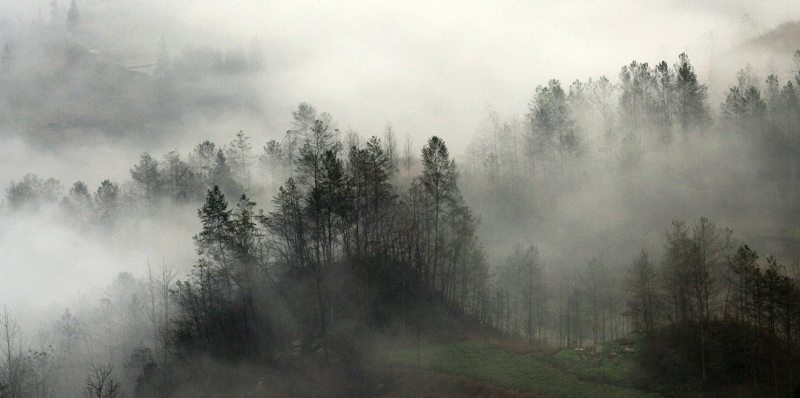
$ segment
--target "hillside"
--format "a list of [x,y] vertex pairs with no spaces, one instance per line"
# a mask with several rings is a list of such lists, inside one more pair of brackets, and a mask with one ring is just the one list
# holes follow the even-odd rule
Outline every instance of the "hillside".
[[789,54],[797,51],[800,44],[800,21],[792,21],[781,24],[774,28],[759,36],[743,42],[742,48],[750,50],[763,50],[773,52],[779,54]]

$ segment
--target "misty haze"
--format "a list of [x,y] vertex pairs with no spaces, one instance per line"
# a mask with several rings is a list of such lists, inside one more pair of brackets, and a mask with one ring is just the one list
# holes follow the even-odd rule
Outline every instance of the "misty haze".
[[800,2],[780,0],[762,4],[735,0],[706,2],[515,2],[287,3],[190,1],[52,0],[4,0],[0,6],[0,353],[0,398],[57,397],[659,397],[800,397]]

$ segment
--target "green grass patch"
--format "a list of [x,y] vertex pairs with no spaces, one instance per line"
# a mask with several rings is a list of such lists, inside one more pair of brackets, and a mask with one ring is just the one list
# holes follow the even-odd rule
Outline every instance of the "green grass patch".
[[[583,380],[575,374],[558,368],[555,364],[539,355],[533,354],[514,354],[501,351],[484,342],[470,340],[443,345],[421,347],[419,353],[419,366],[426,369],[460,375],[522,392],[534,392],[556,397],[654,397],[658,396],[640,391],[602,383],[597,383]],[[406,349],[393,354],[390,359],[390,363],[398,365],[417,366],[417,349]],[[562,351],[556,355],[557,360],[567,360],[570,354]]]
[[596,382],[618,384],[625,384],[636,370],[638,366],[635,359],[637,354],[623,353],[618,343],[613,342],[602,344],[602,351],[598,354],[593,350],[578,351],[571,349],[564,349],[555,354],[553,358],[557,363],[582,379]]

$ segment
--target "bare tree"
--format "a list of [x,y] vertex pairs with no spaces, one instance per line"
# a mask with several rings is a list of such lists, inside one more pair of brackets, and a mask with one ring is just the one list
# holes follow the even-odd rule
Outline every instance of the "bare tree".
[[628,288],[627,315],[631,317],[634,326],[637,330],[649,333],[655,329],[656,319],[656,315],[658,307],[658,275],[655,267],[650,260],[647,252],[643,250],[634,260],[627,270],[627,286]]
[[162,363],[162,377],[166,383],[169,379],[170,368],[169,365],[169,348],[172,341],[171,304],[170,291],[173,287],[177,274],[173,266],[169,264],[163,263],[158,269],[154,271],[148,262],[148,274],[147,276],[149,301],[148,306],[149,317],[156,342],[160,351]]
[[47,398],[56,396],[56,388],[61,370],[62,366],[62,361],[54,357],[53,348],[48,346],[35,351],[28,351],[28,364],[30,368],[30,380],[31,392],[34,397]]
[[601,337],[606,328],[605,321],[605,308],[609,302],[610,293],[609,288],[610,282],[609,271],[601,258],[593,258],[586,266],[579,277],[580,283],[580,288],[586,300],[585,314],[588,319],[592,334],[593,342],[596,345],[602,341]]
[[[28,370],[25,357],[22,350],[23,340],[22,342],[21,329],[16,320],[12,317],[8,308],[4,306],[0,316],[0,353],[2,357],[0,364],[0,392],[4,392],[3,397],[15,398],[25,396],[27,384]],[[2,387],[5,387],[6,391],[2,391]]]
[[113,365],[92,365],[90,372],[86,379],[85,393],[87,398],[120,398],[124,396],[121,390],[121,386],[111,375],[113,369]]

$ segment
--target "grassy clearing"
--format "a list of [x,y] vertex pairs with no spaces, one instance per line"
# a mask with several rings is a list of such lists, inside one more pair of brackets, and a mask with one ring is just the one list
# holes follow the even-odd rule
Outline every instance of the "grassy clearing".
[[[522,392],[534,392],[556,397],[655,397],[658,395],[648,394],[640,391],[606,384],[584,381],[575,374],[558,368],[546,354],[518,354],[503,352],[482,341],[469,340],[450,344],[421,347],[419,353],[419,366],[425,369],[459,375]],[[417,366],[417,349],[406,349],[393,354],[390,359],[390,363],[398,365]]]
[[591,350],[580,352],[570,349],[563,349],[552,357],[558,364],[581,379],[600,383],[625,384],[638,367],[635,360],[637,354],[624,354],[617,342],[603,343],[601,353],[595,353]]

